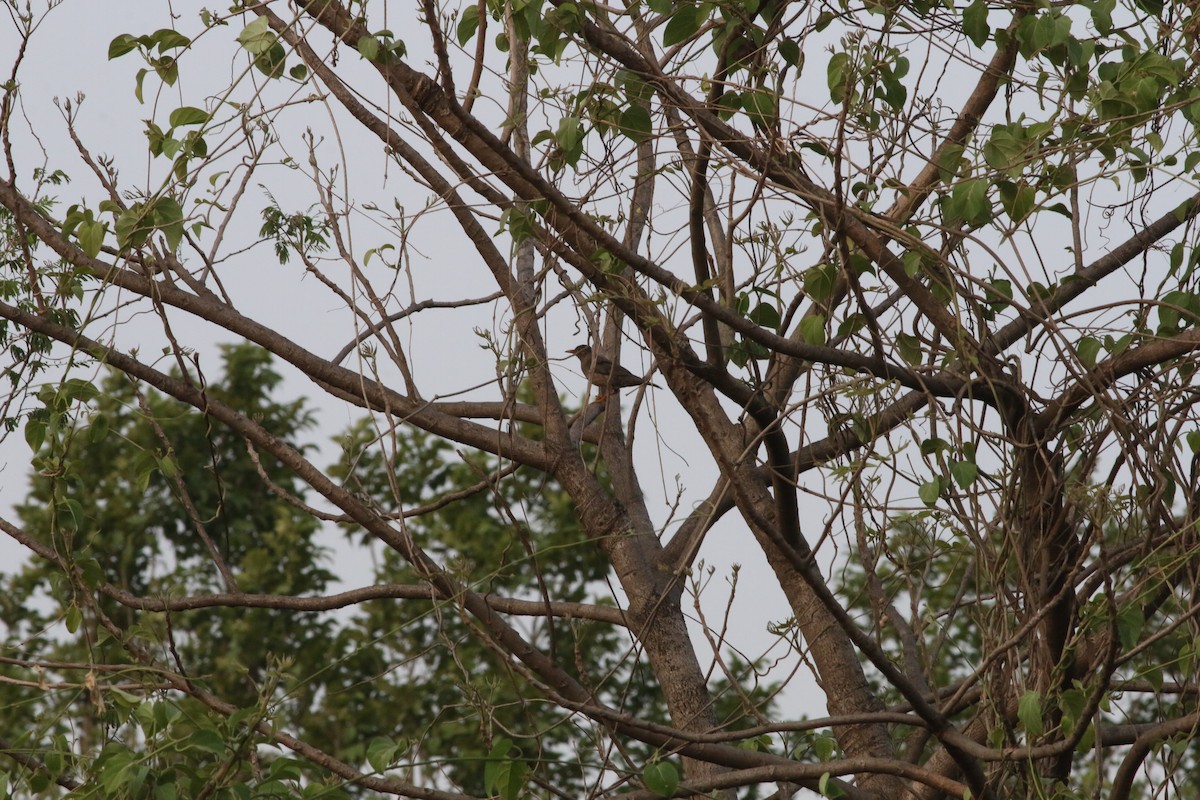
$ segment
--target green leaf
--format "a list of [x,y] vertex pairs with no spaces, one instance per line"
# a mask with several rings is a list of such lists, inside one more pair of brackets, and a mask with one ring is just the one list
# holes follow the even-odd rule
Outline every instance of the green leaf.
[[984,0],[976,0],[963,11],[963,31],[977,48],[982,48],[990,38],[991,30],[987,23],[988,15],[988,3]]
[[149,43],[156,46],[159,53],[163,53],[167,50],[185,47],[191,44],[191,39],[175,30],[163,28],[156,31],[148,37]]
[[189,155],[202,158],[207,156],[208,153],[206,140],[201,135],[199,131],[194,131],[187,134],[185,138]]
[[1092,21],[1098,33],[1102,36],[1107,36],[1111,34],[1114,28],[1113,24],[1112,13],[1116,6],[1116,0],[1097,0],[1089,5]]
[[1111,336],[1105,336],[1104,341],[1104,345],[1105,349],[1110,355],[1115,356],[1119,355],[1129,348],[1133,341],[1133,334],[1127,334],[1119,338],[1115,338]]
[[799,326],[802,337],[807,343],[815,345],[824,345],[826,341],[826,319],[824,315],[818,314],[808,314],[801,319]]
[[276,35],[270,30],[268,18],[264,16],[257,16],[254,21],[248,24],[238,36],[237,41],[246,51],[253,55],[257,55],[267,51],[276,43]]
[[374,61],[379,56],[380,44],[378,39],[372,36],[364,35],[357,41],[357,48],[360,54],[369,61]]
[[568,116],[560,120],[555,136],[555,142],[565,151],[576,148],[582,141],[582,125],[580,117]]
[[955,461],[950,463],[949,470],[951,476],[961,489],[966,489],[976,480],[978,473],[978,466],[972,461]]
[[1169,269],[1168,274],[1173,277],[1176,276],[1183,263],[1183,259],[1185,248],[1183,241],[1176,243],[1171,250],[1169,260]]
[[69,633],[74,634],[79,630],[82,622],[82,613],[79,607],[72,603],[67,609],[64,618],[65,625]]
[[819,264],[804,271],[804,289],[807,295],[816,303],[825,303],[832,295],[835,287],[838,270],[835,264]]
[[826,762],[833,758],[837,749],[836,742],[832,736],[826,734],[822,734],[813,738],[812,743],[813,752],[819,762]]
[[178,248],[184,232],[182,207],[171,197],[162,197],[150,204],[136,204],[120,214],[115,224],[118,246],[123,249],[142,245],[156,229],[162,231],[171,250]]
[[1194,640],[1182,644],[1178,652],[1179,662],[1179,668],[1182,674],[1190,674],[1195,663],[1197,654],[1200,649],[1200,641]]
[[843,52],[837,52],[831,57],[827,67],[827,85],[829,89],[831,99],[834,103],[841,104],[846,96],[848,68],[850,64],[849,54]]
[[984,158],[987,164],[995,169],[1006,171],[1013,177],[1017,177],[1037,154],[1043,137],[1047,132],[1044,124],[1026,126],[1022,121],[995,126],[983,148]]
[[923,260],[921,253],[915,250],[909,250],[903,254],[902,261],[905,274],[910,278],[916,277],[921,272]]
[[69,402],[80,402],[87,403],[99,397],[101,392],[92,382],[77,378],[72,378],[63,382],[58,392],[61,397]]
[[802,54],[799,45],[794,39],[788,38],[784,38],[779,41],[777,48],[778,53],[785,63],[791,66],[796,66],[801,63]]
[[963,155],[965,151],[964,146],[951,144],[943,147],[937,156],[937,163],[940,178],[944,183],[949,183],[956,179],[962,166],[965,162]]
[[97,560],[93,558],[88,558],[77,561],[84,583],[91,588],[97,588],[106,577],[102,568]]
[[1087,695],[1079,687],[1078,681],[1074,687],[1063,692],[1058,696],[1058,705],[1062,713],[1062,724],[1064,734],[1068,735],[1077,728],[1083,710],[1086,704]]
[[647,104],[653,96],[654,92],[653,86],[648,83],[635,73],[625,70],[618,70],[615,81],[615,85],[623,90],[629,105],[638,105]]
[[286,64],[286,52],[282,44],[277,42],[255,57],[253,63],[257,69],[271,79],[277,79],[283,75]]
[[855,312],[848,315],[838,326],[837,336],[842,337],[849,336],[866,327],[867,321],[866,315]]
[[501,737],[496,739],[487,759],[484,772],[484,786],[489,793],[498,795],[504,800],[518,800],[524,787],[527,771],[525,764],[519,760],[520,752],[514,747],[511,739]]
[[1009,305],[1013,298],[1013,293],[1011,281],[1004,279],[998,279],[988,283],[987,286],[989,298],[989,303],[993,310],[997,311],[1001,310]]
[[172,128],[198,124],[203,124],[209,121],[210,115],[203,110],[195,107],[184,106],[175,110],[170,114],[169,123]]
[[1031,690],[1025,692],[1019,700],[1018,709],[1018,717],[1024,729],[1030,737],[1040,736],[1044,731],[1044,726],[1042,716],[1042,707],[1040,693]]
[[761,128],[766,128],[771,126],[777,115],[777,102],[775,94],[765,89],[759,89],[751,92],[747,92],[742,95],[742,106],[753,124]]
[[138,38],[128,34],[121,34],[116,37],[110,42],[108,50],[108,59],[111,60],[126,54],[136,49],[139,44]]
[[85,518],[82,506],[79,501],[72,499],[65,499],[58,502],[58,522],[61,528],[74,530],[78,530],[84,522]]
[[169,86],[173,86],[177,82],[179,73],[178,69],[178,65],[175,59],[170,57],[155,59],[152,63],[155,72],[162,81]]
[[394,763],[399,747],[392,739],[381,737],[373,738],[367,748],[366,757],[367,761],[376,772],[381,773],[388,769]]
[[909,66],[907,59],[901,58],[896,61],[894,69],[882,64],[879,69],[879,81],[875,95],[882,99],[897,113],[902,112],[907,99],[907,88],[899,78],[908,72]]
[[104,441],[107,437],[110,430],[107,416],[98,413],[90,422],[88,441],[93,444],[98,444]]
[[76,233],[80,246],[89,257],[95,258],[101,251],[108,226],[106,222],[100,221],[84,221],[78,227]]
[[47,431],[47,420],[44,410],[40,413],[31,413],[27,420],[24,432],[25,438],[33,453],[39,452],[45,440]]
[[1101,342],[1092,336],[1085,336],[1079,340],[1076,346],[1076,351],[1080,361],[1086,368],[1091,369],[1096,365],[1098,355],[1101,349]]
[[140,103],[144,102],[143,93],[143,84],[145,76],[148,74],[149,70],[142,68],[136,73],[135,88],[135,97],[138,101]]
[[120,745],[111,744],[106,746],[102,757],[103,769],[99,770],[99,782],[106,792],[112,795],[116,794],[119,787],[123,786],[127,777],[127,769],[134,756],[132,752]]
[[284,757],[279,757],[269,761],[268,773],[271,777],[278,780],[295,781],[302,779],[308,762],[302,762],[296,759]]
[[1117,626],[1122,646],[1126,648],[1132,647],[1138,643],[1145,621],[1141,607],[1135,603],[1130,603],[1123,606],[1118,614],[1117,621]]
[[386,244],[376,248],[370,248],[364,253],[363,260],[363,265],[367,266],[375,255],[378,255],[382,258],[387,251],[395,250],[394,245]]
[[1166,4],[1160,0],[1135,0],[1135,5],[1155,17],[1161,17]]
[[959,185],[964,188],[964,221],[972,225],[983,225],[990,221],[992,216],[991,205],[987,196],[989,185],[988,180],[972,180]]
[[552,159],[557,158],[559,162],[556,168],[560,168],[563,164],[574,167],[582,156],[584,138],[586,133],[580,118],[574,115],[562,118],[554,135],[559,152]]
[[709,16],[710,9],[707,4],[699,4],[695,5],[676,5],[670,19],[665,27],[663,35],[663,45],[669,47],[684,42],[696,33]]
[[155,202],[153,212],[154,226],[162,231],[169,247],[172,251],[176,250],[181,242],[184,232],[182,208],[177,201],[169,197],[163,197]]
[[1001,200],[1006,213],[1014,224],[1020,224],[1029,216],[1036,204],[1036,190],[1031,186],[1027,185],[1023,180],[1015,184],[1009,182],[999,183]]
[[920,445],[920,451],[923,456],[928,456],[947,451],[952,449],[949,443],[939,437],[932,437],[922,441]]
[[991,182],[985,179],[971,179],[956,184],[944,204],[947,223],[951,225],[962,223],[974,227],[982,226],[992,219],[992,209],[988,194]]
[[643,780],[645,785],[649,790],[662,797],[672,797],[679,785],[679,775],[674,765],[666,761],[660,761],[647,764],[643,772]]
[[524,763],[516,760],[510,760],[503,763],[498,772],[495,787],[502,800],[520,800],[523,796],[523,791],[526,781],[527,769]]
[[918,495],[921,500],[926,506],[931,507],[935,505],[941,493],[941,480],[936,478],[922,484],[919,488]]
[[147,210],[144,204],[139,203],[132,206],[119,215],[115,224],[115,229],[118,245],[121,249],[131,246],[139,246],[145,242],[153,228],[146,223]]
[[636,143],[641,143],[651,137],[651,118],[647,109],[641,105],[631,105],[622,112],[619,123],[619,129],[622,134]]
[[901,356],[905,361],[911,365],[918,366],[924,362],[924,353],[921,347],[921,343],[919,338],[913,335],[901,333],[897,337],[897,344]]
[[1143,674],[1144,677],[1151,686],[1155,693],[1160,693],[1163,687],[1164,677],[1162,667],[1156,664],[1149,667]]
[[288,73],[292,78],[298,81],[304,81],[308,74],[308,69],[306,65],[302,63],[298,63],[289,70]]
[[507,760],[510,752],[513,748],[513,741],[506,737],[498,737],[493,743],[485,764],[484,775],[484,786],[486,791],[490,792],[495,788],[497,775],[500,765]]
[[187,749],[194,749],[220,756],[226,752],[227,743],[216,730],[209,729],[202,729],[196,731],[183,740],[182,746]]
[[479,10],[477,5],[468,5],[462,12],[457,25],[456,32],[457,39],[460,46],[465,46],[467,42],[473,38],[479,26]]
[[779,310],[773,305],[769,303],[763,302],[758,305],[749,315],[749,319],[759,325],[774,330],[778,329],[781,322],[781,318]]

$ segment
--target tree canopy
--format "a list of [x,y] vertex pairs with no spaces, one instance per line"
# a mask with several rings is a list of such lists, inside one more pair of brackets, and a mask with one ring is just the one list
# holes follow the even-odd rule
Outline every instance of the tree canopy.
[[[175,797],[573,797],[1124,798],[1188,793],[1200,777],[1191,737],[1199,726],[1200,411],[1196,378],[1199,345],[1200,7],[1188,2],[895,2],[458,0],[268,0],[217,10],[176,3],[119,22],[86,3],[8,1],[0,124],[0,338],[5,432],[30,455],[30,492],[0,528],[25,554],[0,595],[1,787],[16,796]],[[702,603],[716,554],[754,554],[770,578],[735,590],[752,601],[714,620]],[[28,90],[69,50],[78,82],[98,80],[104,95],[57,100]],[[804,672],[819,686],[821,712],[803,713],[790,698]],[[768,658],[729,647],[737,628],[770,638]],[[616,391],[597,371],[622,367],[648,383]],[[566,352],[583,341],[597,354],[582,365]]]

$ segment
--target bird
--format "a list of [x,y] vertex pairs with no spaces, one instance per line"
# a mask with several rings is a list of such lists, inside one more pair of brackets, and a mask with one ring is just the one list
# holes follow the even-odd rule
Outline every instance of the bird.
[[618,389],[645,385],[660,388],[643,377],[636,375],[620,365],[615,365],[609,358],[594,356],[592,347],[585,343],[565,352],[579,357],[582,369],[591,384],[601,388],[603,397],[610,391],[615,393]]

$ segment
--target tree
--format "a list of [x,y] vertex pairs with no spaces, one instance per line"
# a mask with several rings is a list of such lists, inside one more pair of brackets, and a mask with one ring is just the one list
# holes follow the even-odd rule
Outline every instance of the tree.
[[[277,0],[176,16],[112,38],[105,75],[123,76],[142,106],[92,134],[88,103],[66,102],[56,123],[28,111],[29,60],[68,8],[35,12],[8,4],[17,46],[0,113],[5,154],[0,314],[11,392],[4,418],[37,450],[37,505],[2,527],[52,576],[40,643],[12,665],[29,704],[48,692],[36,676],[69,668],[47,656],[56,636],[90,644],[86,687],[122,711],[94,731],[62,719],[6,745],[22,789],[82,780],[99,795],[127,793],[141,752],[164,753],[210,795],[346,791],[414,796],[733,796],[742,789],[869,798],[1138,796],[1194,786],[1198,634],[1195,597],[1200,435],[1196,398],[1200,92],[1196,4],[1141,0],[1019,4],[710,2],[396,4]],[[208,469],[225,484],[260,470],[182,458],[146,437],[140,473],[164,488],[136,512],[171,515],[190,562],[167,590],[137,580],[153,546],[75,534],[108,528],[135,492],[84,449],[111,396],[127,385],[154,421],[160,394],[189,409],[158,441],[210,441],[215,452],[251,451],[275,490],[230,493],[246,506],[223,511],[230,537],[197,546],[187,499]],[[756,670],[686,621],[716,524],[764,559],[793,619],[770,628],[816,676],[829,715],[805,721],[772,706]],[[332,596],[317,552],[297,553],[298,575],[241,589],[268,576],[250,555],[312,546],[319,521],[338,522],[361,554],[382,553],[372,585]],[[314,387],[312,403],[284,410],[261,395],[221,395],[205,372],[217,342],[235,340],[243,364],[267,370],[266,354]],[[311,408],[366,411],[336,467],[322,470],[297,438]],[[579,337],[663,389],[593,390],[562,355]],[[249,683],[220,679],[219,653],[172,647],[172,624],[179,618],[254,662]],[[648,437],[684,460],[679,514],[644,488],[672,457],[648,453]],[[455,702],[417,746],[378,725],[378,717],[417,718]],[[288,623],[270,643],[232,622],[253,602]],[[327,676],[269,662],[290,645],[307,659],[346,653]],[[352,624],[298,625],[302,610],[357,605]],[[402,692],[389,669],[422,641],[430,654],[408,664],[421,692]],[[100,156],[144,132],[150,158]],[[65,130],[67,147],[32,161],[31,146]],[[109,475],[84,503],[88,474]]]
[[[505,669],[445,604],[411,595],[401,604],[344,600],[361,612],[341,622],[288,597],[328,592],[328,553],[314,540],[319,520],[286,500],[298,491],[297,478],[173,400],[144,391],[121,376],[109,376],[95,393],[79,380],[44,395],[47,438],[35,459],[30,497],[18,510],[23,530],[54,532],[36,543],[74,562],[86,581],[113,575],[92,614],[61,576],[62,562],[50,554],[0,584],[8,601],[1,612],[18,665],[117,665],[126,660],[105,622],[146,637],[130,599],[207,596],[185,612],[155,619],[149,637],[166,642],[191,683],[244,709],[255,709],[317,741],[338,758],[428,761],[469,791],[485,791],[479,764],[502,737],[492,730],[548,729],[536,740],[547,781],[566,788],[575,777],[556,757],[574,749],[576,731],[500,675]],[[478,589],[514,592],[541,579],[546,594],[571,605],[595,601],[594,586],[607,567],[598,550],[584,545],[561,490],[518,470],[500,488],[478,478],[489,471],[485,458],[456,464],[444,442],[416,431],[397,431],[385,459],[367,419],[343,436],[344,453],[332,472],[365,497],[384,503],[397,484],[406,497],[425,497],[430,507],[407,520],[411,534],[436,542],[431,550],[445,560],[471,559],[487,567]],[[184,698],[149,702],[119,691],[113,701],[65,681],[58,695],[25,685],[12,686],[4,704],[18,724],[8,747],[28,749],[79,727],[90,730],[77,749],[99,753],[95,777],[127,790],[130,784],[195,796],[213,776],[225,747],[211,725],[197,725],[205,710]],[[313,448],[296,443],[313,418],[303,402],[273,402],[281,378],[262,349],[245,344],[223,349],[223,367],[210,396],[261,421],[304,453]],[[559,633],[561,647],[589,652],[588,667],[621,678],[605,684],[627,694],[622,699],[650,712],[658,697],[628,673],[618,629],[580,621]],[[374,570],[376,597],[407,596],[420,579],[386,552]],[[512,535],[507,498],[492,488],[510,492],[526,521],[541,530],[536,551],[523,551]],[[88,418],[66,428],[52,416],[71,390],[94,400]],[[241,757],[226,761],[224,783],[254,782],[258,793],[271,796],[282,787],[270,781],[253,782]],[[66,642],[38,634],[65,616]],[[45,596],[71,598],[61,607],[43,608]],[[137,759],[126,740],[132,730],[139,743]],[[203,768],[178,757],[179,750],[199,758]]]

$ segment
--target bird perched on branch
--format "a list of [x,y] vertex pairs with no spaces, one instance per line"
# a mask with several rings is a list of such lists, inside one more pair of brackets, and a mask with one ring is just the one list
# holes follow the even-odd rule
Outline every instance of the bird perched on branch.
[[619,389],[645,385],[660,388],[643,377],[636,375],[620,365],[616,365],[608,358],[595,356],[591,346],[582,344],[566,352],[579,358],[583,371],[590,383],[602,389],[601,398],[605,397],[610,391],[614,393]]

